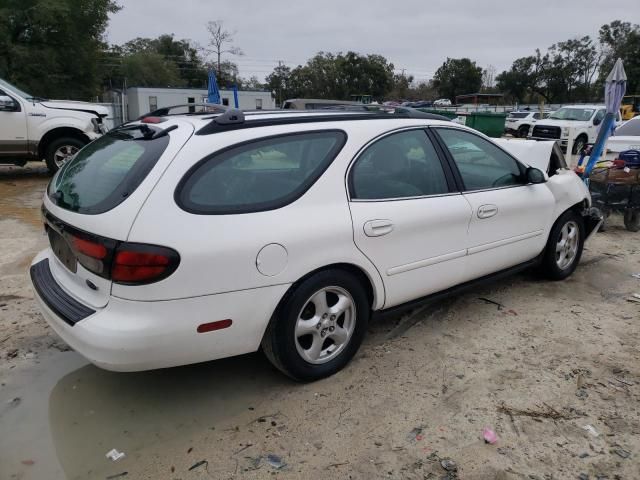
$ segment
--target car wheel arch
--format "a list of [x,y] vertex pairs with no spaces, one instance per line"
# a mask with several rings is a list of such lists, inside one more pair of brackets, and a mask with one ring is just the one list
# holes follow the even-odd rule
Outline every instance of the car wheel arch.
[[69,127],[58,127],[48,131],[43,135],[38,144],[38,159],[43,160],[45,157],[49,144],[59,138],[66,137],[71,137],[79,139],[86,143],[91,142],[90,138],[77,128]]
[[329,270],[340,270],[345,271],[358,279],[362,284],[365,289],[372,310],[375,310],[376,305],[382,304],[384,297],[384,292],[376,288],[376,283],[371,277],[369,273],[361,266],[351,263],[333,263],[317,268],[305,274],[292,283],[287,291],[280,300],[275,310],[276,311],[289,295],[303,282],[309,278],[321,272]]

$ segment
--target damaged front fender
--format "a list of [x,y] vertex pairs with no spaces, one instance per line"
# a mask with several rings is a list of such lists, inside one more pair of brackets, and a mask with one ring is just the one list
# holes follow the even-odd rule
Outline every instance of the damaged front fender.
[[598,231],[604,220],[604,217],[602,213],[598,208],[594,207],[590,207],[584,209],[581,213],[583,218],[586,238],[585,237],[585,242],[589,240],[593,234],[594,234]]

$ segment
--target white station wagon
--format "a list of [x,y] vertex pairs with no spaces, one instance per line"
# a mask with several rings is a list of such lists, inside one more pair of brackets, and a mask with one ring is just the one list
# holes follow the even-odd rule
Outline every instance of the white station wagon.
[[[411,302],[458,291],[459,287],[536,265],[551,279],[564,279],[576,269],[586,237],[596,228],[599,218],[591,207],[589,192],[579,178],[562,164],[549,165],[549,149],[526,163],[509,153],[509,142],[501,145],[471,129],[428,114],[407,110],[391,114],[352,112],[245,112],[230,109],[226,113],[153,117],[121,126],[85,147],[54,176],[44,197],[43,214],[50,246],[35,257],[30,272],[37,298],[48,323],[71,347],[102,368],[120,371],[153,369],[207,361],[263,349],[275,366],[296,380],[312,380],[328,376],[343,368],[360,348],[372,312],[404,306]],[[544,143],[513,141],[514,151],[522,151],[530,143],[544,149]]]

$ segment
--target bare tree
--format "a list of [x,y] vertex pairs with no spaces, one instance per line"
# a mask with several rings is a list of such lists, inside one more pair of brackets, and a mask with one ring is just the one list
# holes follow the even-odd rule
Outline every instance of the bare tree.
[[213,47],[212,51],[217,57],[217,72],[221,70],[221,56],[226,53],[239,56],[244,55],[244,52],[239,48],[233,45],[233,40],[236,33],[237,32],[224,29],[224,24],[222,20],[208,21],[207,27],[210,37],[209,45]]
[[482,86],[486,89],[492,89],[495,85],[495,81],[496,67],[490,64],[483,72],[482,77]]

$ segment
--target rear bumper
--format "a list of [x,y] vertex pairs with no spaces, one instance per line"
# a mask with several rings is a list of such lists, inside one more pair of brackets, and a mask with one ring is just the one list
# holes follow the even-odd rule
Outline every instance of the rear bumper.
[[[134,301],[111,297],[105,308],[100,308],[71,325],[65,319],[42,291],[42,286],[34,285],[35,297],[46,320],[56,333],[72,348],[97,366],[112,371],[136,371],[170,367],[207,361],[256,351],[259,347],[263,334],[275,308],[290,285],[283,285],[183,299],[162,301]],[[197,333],[198,325],[230,318],[233,323],[229,328],[206,333]],[[46,251],[34,259],[34,266],[46,258]],[[65,291],[57,284],[48,287]],[[78,298],[73,300],[81,304]]]

